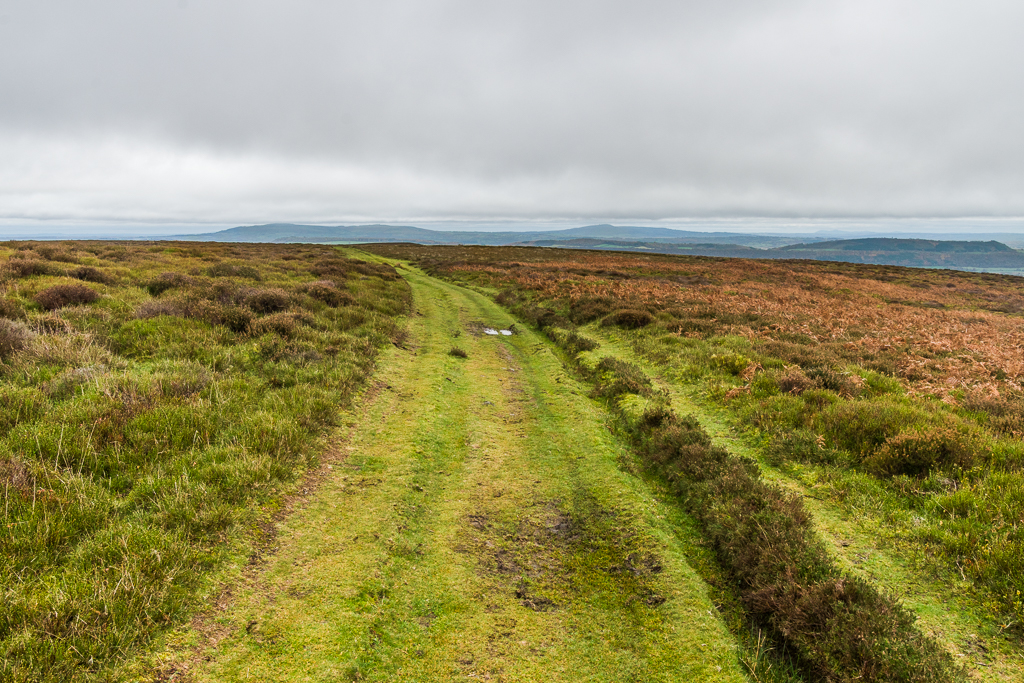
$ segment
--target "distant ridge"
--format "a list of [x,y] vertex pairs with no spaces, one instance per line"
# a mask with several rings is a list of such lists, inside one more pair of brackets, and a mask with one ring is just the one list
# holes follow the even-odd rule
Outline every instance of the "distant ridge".
[[762,249],[735,244],[695,244],[577,238],[569,240],[531,240],[521,244],[529,246],[645,252],[650,253],[767,259],[802,259],[916,267],[1009,270],[1024,269],[1024,253],[996,241],[953,241],[889,238],[872,238],[825,241],[811,244],[801,243],[766,249]]
[[[306,242],[331,243],[408,242],[435,244],[504,245],[541,239],[560,240],[579,238],[601,238],[638,241],[722,244],[737,244],[766,248],[791,244],[808,238],[734,233],[688,231],[654,227],[598,225],[547,231],[510,231],[504,232],[464,231],[439,231],[410,226],[380,224],[345,226],[326,226],[280,223],[261,225],[241,226],[212,233],[173,236],[168,239],[197,241],[244,242]],[[811,238],[812,242],[825,238]]]
[[547,231],[472,232],[431,230],[412,226],[378,224],[345,226],[324,226],[281,223],[241,226],[213,233],[175,236],[171,238],[195,241],[358,244],[363,243],[398,242],[500,246],[509,245],[628,251],[652,253],[769,259],[809,259],[898,266],[992,270],[1024,270],[1024,254],[999,241],[872,237],[853,239],[837,239],[688,231],[657,227],[598,225]]

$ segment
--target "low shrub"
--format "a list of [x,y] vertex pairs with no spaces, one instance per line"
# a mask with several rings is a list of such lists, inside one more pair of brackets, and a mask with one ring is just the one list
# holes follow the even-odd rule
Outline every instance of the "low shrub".
[[638,366],[620,360],[613,357],[605,357],[597,364],[594,374],[596,379],[593,393],[594,397],[610,398],[626,394],[635,394],[649,397],[654,395],[655,391],[650,380]]
[[52,261],[71,263],[77,263],[78,259],[69,249],[66,244],[37,244],[34,249],[35,252],[47,260]]
[[813,381],[815,386],[828,390],[847,397],[855,397],[859,392],[858,382],[850,375],[828,367],[819,367],[806,370],[806,376]]
[[454,346],[448,351],[448,355],[455,357],[462,358],[468,358],[468,352],[460,347]]
[[776,381],[781,392],[790,394],[799,395],[814,385],[813,380],[809,377],[797,366],[790,366],[776,376]]
[[320,280],[305,285],[300,289],[308,294],[312,298],[332,307],[336,307],[355,304],[355,300],[348,292],[340,290],[334,282],[330,280]]
[[933,424],[935,420],[930,414],[918,407],[886,398],[867,401],[859,400],[838,402],[822,411],[815,419],[815,423],[820,432],[830,438],[834,445],[848,451],[859,459],[867,457],[891,438],[906,430]]
[[299,323],[294,315],[289,313],[275,313],[270,315],[252,320],[249,324],[249,330],[252,335],[257,336],[261,336],[268,333],[273,333],[285,338],[289,338],[295,335],[299,327]]
[[771,463],[778,465],[788,461],[793,461],[816,464],[842,464],[848,459],[842,452],[830,447],[822,436],[806,429],[795,429],[780,433],[770,440],[766,449],[765,454]]
[[312,274],[319,277],[343,280],[347,277],[348,270],[345,266],[345,262],[341,260],[335,260],[321,260],[311,265],[309,269]]
[[0,298],[0,318],[15,319],[25,319],[25,311],[17,301],[7,298]]
[[11,258],[6,265],[7,269],[16,277],[21,278],[39,275],[47,275],[53,273],[53,268],[48,264],[41,260],[22,258]]
[[563,341],[563,346],[567,352],[573,355],[586,351],[593,351],[600,347],[600,344],[594,340],[580,335],[574,330],[567,332]]
[[638,329],[646,326],[650,324],[654,321],[654,316],[646,311],[631,309],[622,309],[602,319],[601,326],[615,326],[627,329]]
[[984,448],[967,434],[948,428],[938,428],[925,431],[917,430],[903,432],[886,440],[882,446],[865,458],[864,465],[874,473],[886,476],[904,475],[913,476],[924,476],[934,469],[949,467],[968,469],[974,465]]
[[108,284],[113,280],[107,273],[97,268],[90,266],[80,266],[69,272],[69,276],[80,280],[103,284]]
[[289,294],[281,288],[258,289],[254,288],[241,291],[240,302],[257,313],[264,314],[276,313],[289,308],[291,301]]
[[584,296],[571,303],[568,307],[568,316],[571,321],[577,324],[585,324],[607,315],[615,309],[615,300],[610,297],[606,297]]
[[34,334],[21,322],[4,318],[0,318],[0,360],[5,361],[12,357],[16,353],[26,347]]
[[164,292],[171,289],[186,287],[194,284],[194,279],[180,272],[163,272],[144,286],[152,296],[158,296]]
[[60,284],[45,289],[35,294],[34,301],[45,310],[54,310],[68,306],[91,303],[99,299],[99,294],[92,289],[80,284]]
[[741,354],[735,353],[726,353],[724,354],[715,354],[710,357],[710,365],[717,370],[725,372],[732,375],[739,375],[745,371],[751,362],[749,358]]
[[182,311],[176,302],[170,300],[160,299],[155,299],[144,302],[136,308],[134,315],[135,319],[148,319],[163,316],[178,316],[182,315]]

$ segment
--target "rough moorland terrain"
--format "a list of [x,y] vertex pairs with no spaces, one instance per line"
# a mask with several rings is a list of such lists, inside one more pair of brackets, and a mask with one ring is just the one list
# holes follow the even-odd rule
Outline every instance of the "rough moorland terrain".
[[[789,519],[807,521],[825,541],[836,567],[881,586],[914,608],[928,631],[980,678],[998,669],[994,679],[1019,676],[1024,556],[1021,421],[1024,414],[1019,363],[1021,283],[1014,277],[870,266],[726,260],[598,253],[568,255],[557,250],[458,248],[374,245],[372,251],[418,263],[432,273],[488,293],[543,331],[570,354],[582,372],[600,378],[640,372],[609,390],[610,408],[636,423],[653,400],[672,406],[668,417],[649,414],[637,437],[658,471],[666,466],[658,435],[665,421],[725,437],[675,436],[676,444],[724,445],[757,463],[754,480],[769,481],[809,502],[790,511]],[[699,517],[710,506],[747,497],[718,470],[692,469],[703,457],[691,454],[682,461],[670,456],[668,476]],[[724,564],[734,563],[734,578],[753,617],[771,621],[778,601],[766,612],[744,562],[714,512],[703,521]],[[692,425],[675,412],[685,408],[698,421]],[[627,372],[614,364],[617,359],[636,362]],[[642,366],[657,381],[644,388]],[[708,498],[708,477],[721,499]]]
[[0,528],[0,681],[64,681],[130,678],[134,659],[157,634],[187,618],[205,603],[209,575],[259,539],[260,528],[301,473],[315,463],[324,445],[322,438],[372,370],[378,350],[403,334],[398,319],[408,308],[408,287],[392,267],[347,259],[331,248],[312,246],[68,242],[0,244]]
[[1019,356],[1024,290],[1015,277],[835,264],[749,261],[536,249],[378,245],[364,250],[298,245],[67,242],[5,244],[0,255],[0,475],[4,509],[0,535],[0,680],[109,680],[878,681],[1022,680],[1022,551],[1024,372]]

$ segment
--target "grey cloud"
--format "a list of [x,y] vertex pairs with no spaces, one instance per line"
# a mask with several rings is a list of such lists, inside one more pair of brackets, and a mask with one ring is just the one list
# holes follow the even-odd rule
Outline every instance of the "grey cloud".
[[1023,58],[1024,4],[1007,2],[607,2],[407,2],[123,1],[0,0],[0,176],[0,217],[235,221],[429,217],[678,217],[708,215],[1024,215]]

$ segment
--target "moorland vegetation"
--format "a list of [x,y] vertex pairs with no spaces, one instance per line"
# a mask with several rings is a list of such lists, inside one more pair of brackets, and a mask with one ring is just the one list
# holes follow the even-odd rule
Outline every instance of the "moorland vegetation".
[[81,242],[0,244],[0,576],[0,681],[75,681],[131,677],[129,668],[154,637],[193,614],[212,587],[210,577],[232,557],[247,557],[265,522],[323,449],[325,436],[371,372],[378,349],[402,336],[401,318],[410,304],[408,287],[392,267],[345,258],[333,248],[314,246]]
[[998,616],[1002,629],[1020,636],[1024,619],[1024,444],[1024,366],[1021,359],[1024,283],[1010,276],[826,263],[749,261],[513,248],[373,245],[373,252],[416,262],[430,273],[486,291],[558,342],[598,387],[654,470],[666,478],[701,523],[754,618],[774,629],[811,671],[829,680],[940,680],[956,675],[892,598],[834,569],[809,529],[808,516],[797,501],[760,479],[757,464],[715,449],[697,424],[671,412],[639,370],[602,357],[595,331],[612,328],[636,350],[701,399],[728,412],[760,447],[763,463],[790,472],[812,473],[816,492],[858,517],[941,579],[966,586],[981,607]]

